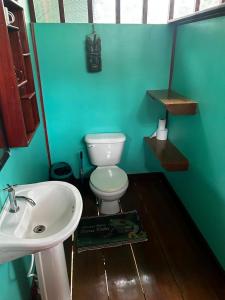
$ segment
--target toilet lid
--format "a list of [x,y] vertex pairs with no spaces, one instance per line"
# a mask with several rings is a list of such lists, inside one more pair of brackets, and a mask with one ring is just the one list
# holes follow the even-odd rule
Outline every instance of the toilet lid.
[[90,180],[91,183],[95,188],[105,192],[114,192],[123,188],[127,184],[128,180],[127,175],[123,170],[116,166],[111,167],[110,166],[106,167],[99,167],[94,170],[91,175]]

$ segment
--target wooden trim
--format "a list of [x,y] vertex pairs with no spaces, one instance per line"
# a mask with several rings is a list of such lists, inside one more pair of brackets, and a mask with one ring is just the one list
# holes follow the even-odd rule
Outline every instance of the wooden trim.
[[200,4],[201,0],[195,0],[195,12],[199,11],[200,8]]
[[59,10],[60,17],[60,21],[61,23],[65,23],[65,19],[64,6],[63,0],[58,0]]
[[143,24],[147,24],[148,9],[148,0],[143,0],[143,13],[142,20]]
[[116,0],[116,24],[120,24],[120,0]]
[[89,23],[93,23],[93,4],[92,0],[87,0],[88,10],[88,21]]
[[177,26],[175,26],[174,29],[173,34],[172,49],[171,54],[170,71],[169,77],[168,90],[170,91],[172,87],[173,73],[174,69],[175,53],[176,47],[177,31]]
[[49,143],[48,136],[46,119],[45,115],[45,111],[44,104],[42,87],[40,74],[40,70],[38,57],[36,41],[34,28],[34,24],[32,23],[30,24],[31,28],[32,42],[33,44],[34,54],[37,72],[38,83],[38,87],[40,99],[41,108],[43,123],[45,136],[47,155],[49,164],[49,168],[51,165],[51,159]]
[[207,19],[213,18],[220,17],[225,15],[225,2],[222,3],[224,4],[221,4],[215,7],[196,12],[187,16],[175,19],[169,19],[167,23],[180,25],[185,24],[200,21]]
[[[176,25],[173,29],[173,35],[172,46],[171,55],[169,77],[168,88],[169,92],[172,88],[173,73],[174,69],[175,54],[176,46],[177,31],[177,27]],[[168,127],[169,123],[169,112],[166,108],[166,113],[165,117],[166,121],[166,127]]]
[[176,0],[170,0],[169,11],[169,20],[172,20],[174,15],[174,3],[175,5],[174,1]]
[[29,0],[28,2],[30,15],[30,19],[32,23],[36,23],[36,18],[34,4],[33,0]]

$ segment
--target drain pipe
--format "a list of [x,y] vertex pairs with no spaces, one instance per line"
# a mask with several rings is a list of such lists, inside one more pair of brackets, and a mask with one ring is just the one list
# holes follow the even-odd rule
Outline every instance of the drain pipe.
[[29,270],[27,274],[27,278],[33,277],[37,277],[38,276],[34,273],[32,273],[34,266],[34,254],[31,254],[31,262]]
[[83,188],[84,178],[83,162],[83,153],[84,152],[80,151],[80,183],[82,188]]
[[27,278],[33,278],[31,277],[35,278],[33,280],[32,289],[34,289],[35,296],[36,295],[40,295],[40,292],[38,279],[37,274],[33,272],[34,266],[35,258],[34,254],[31,254],[31,261],[29,270],[27,274]]

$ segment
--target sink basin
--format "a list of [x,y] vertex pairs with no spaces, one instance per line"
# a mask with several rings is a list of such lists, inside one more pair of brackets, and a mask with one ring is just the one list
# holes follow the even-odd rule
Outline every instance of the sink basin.
[[28,202],[22,200],[18,200],[19,211],[15,213],[9,213],[9,201],[7,201],[0,215],[0,263],[1,263],[51,248],[61,243],[73,233],[77,227],[82,213],[82,198],[77,188],[70,184],[63,182],[51,181],[19,186],[15,187],[16,195],[26,196],[32,199],[36,202],[36,206],[32,207]]
[[19,210],[15,213],[9,212],[10,203],[7,201],[0,215],[0,264],[30,254],[34,254],[39,285],[42,300],[53,300],[57,299],[64,300],[70,300],[71,296],[67,272],[63,243],[77,228],[82,212],[83,205],[81,196],[77,188],[70,184],[64,182],[53,181],[19,186],[15,187],[16,196],[24,196],[33,200],[37,204],[33,207],[26,201],[17,199]]

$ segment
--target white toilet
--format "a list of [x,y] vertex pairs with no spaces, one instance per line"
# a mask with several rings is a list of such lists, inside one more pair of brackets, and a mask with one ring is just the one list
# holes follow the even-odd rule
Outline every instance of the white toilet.
[[92,173],[90,177],[90,187],[93,192],[99,200],[100,208],[100,212],[103,214],[115,214],[120,212],[120,207],[119,202],[120,198],[124,195],[128,187],[128,178],[126,172],[117,166],[116,166],[120,161],[124,145],[126,138],[124,134],[120,133],[104,133],[100,134],[89,134],[85,136],[85,141],[87,145],[88,152],[91,163],[97,167]]

